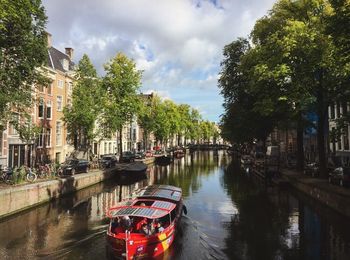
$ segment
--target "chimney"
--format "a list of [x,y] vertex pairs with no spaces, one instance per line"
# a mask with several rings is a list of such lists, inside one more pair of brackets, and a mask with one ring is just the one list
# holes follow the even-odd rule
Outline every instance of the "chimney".
[[66,47],[65,50],[66,55],[68,56],[71,61],[73,58],[73,54],[74,50],[75,49],[71,48]]
[[52,35],[48,32],[46,32],[47,36],[47,42],[48,48],[52,47]]

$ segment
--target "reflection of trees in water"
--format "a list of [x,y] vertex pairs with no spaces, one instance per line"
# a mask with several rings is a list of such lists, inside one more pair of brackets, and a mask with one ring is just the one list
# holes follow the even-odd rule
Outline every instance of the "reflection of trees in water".
[[225,224],[225,228],[228,232],[228,236],[225,240],[226,244],[225,252],[230,256],[240,259],[274,259],[279,256],[283,256],[285,259],[297,257],[293,252],[288,252],[283,240],[281,242],[281,237],[287,228],[289,223],[288,221],[289,211],[285,204],[277,204],[272,203],[265,191],[254,185],[246,176],[242,174],[237,164],[230,164],[225,171],[221,182],[227,192],[231,197],[233,203],[237,206],[239,217],[233,216],[231,222]]
[[196,191],[200,189],[203,178],[213,174],[218,167],[220,160],[221,162],[222,152],[219,152],[219,156],[214,156],[212,151],[205,151],[203,152],[198,152],[190,153],[186,154],[184,158],[179,159],[175,159],[173,163],[168,166],[152,166],[154,169],[154,175],[158,177],[155,179],[155,183],[164,184],[168,184],[176,186],[181,187],[183,192],[184,197],[188,196],[191,192]]

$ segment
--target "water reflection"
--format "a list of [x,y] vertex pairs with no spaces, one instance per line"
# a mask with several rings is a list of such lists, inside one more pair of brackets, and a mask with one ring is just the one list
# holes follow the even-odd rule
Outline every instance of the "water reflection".
[[107,222],[105,215],[107,209],[122,199],[130,196],[134,190],[150,184],[169,184],[179,186],[183,189],[185,203],[188,209],[188,215],[183,218],[174,245],[159,259],[348,259],[349,254],[350,228],[347,219],[316,203],[306,196],[293,191],[266,188],[264,184],[242,172],[239,167],[226,153],[205,151],[188,154],[184,157],[167,166],[151,166],[146,176],[138,176],[110,181],[93,186],[61,199],[7,219],[0,223],[0,259],[38,258],[61,259],[103,259],[105,255],[105,233]]

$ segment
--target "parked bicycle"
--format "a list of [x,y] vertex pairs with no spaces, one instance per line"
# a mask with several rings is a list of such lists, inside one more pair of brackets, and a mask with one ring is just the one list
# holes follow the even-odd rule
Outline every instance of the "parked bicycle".
[[0,178],[0,181],[4,182],[9,184],[13,182],[13,169],[11,167],[7,167],[1,170]]
[[37,168],[37,174],[39,178],[47,178],[51,176],[51,169],[49,165],[47,164],[43,165],[39,165]]
[[25,174],[26,179],[28,182],[32,182],[36,181],[37,177],[37,175],[30,167],[26,166],[24,166],[24,170],[26,171],[26,176]]

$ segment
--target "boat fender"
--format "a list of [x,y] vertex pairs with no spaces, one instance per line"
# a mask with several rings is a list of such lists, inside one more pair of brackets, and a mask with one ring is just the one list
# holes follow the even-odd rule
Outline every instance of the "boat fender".
[[187,208],[184,204],[183,206],[183,212],[186,216],[187,214]]

